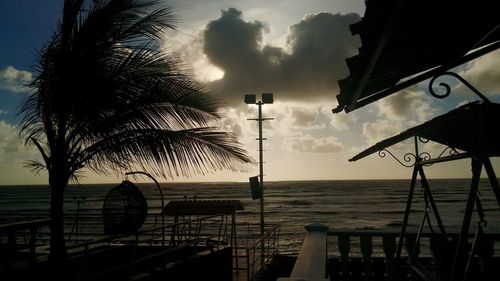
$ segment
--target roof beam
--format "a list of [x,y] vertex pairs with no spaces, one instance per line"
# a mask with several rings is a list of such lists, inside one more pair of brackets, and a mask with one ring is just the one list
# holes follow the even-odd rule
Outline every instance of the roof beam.
[[356,102],[360,96],[379,58],[381,53],[385,46],[387,40],[392,29],[395,24],[404,5],[406,1],[402,0],[397,2],[398,4],[393,10],[391,15],[386,24],[379,40],[376,47],[371,56],[367,66],[359,83],[349,103],[345,108],[346,112],[353,110],[352,108],[355,106]]
[[500,40],[493,43],[473,52],[466,55],[462,57],[455,62],[451,64],[447,65],[443,65],[425,72],[417,76],[400,83],[392,87],[374,94],[354,103],[351,107],[346,108],[345,111],[348,112],[355,110],[378,100],[386,97],[401,90],[435,76],[450,69],[458,66],[467,62],[475,59],[488,53],[500,48]]

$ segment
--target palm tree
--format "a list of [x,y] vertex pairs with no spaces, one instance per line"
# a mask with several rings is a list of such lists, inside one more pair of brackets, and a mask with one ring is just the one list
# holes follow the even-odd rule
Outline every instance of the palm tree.
[[95,0],[90,3],[80,0],[65,0],[62,18],[57,30],[40,53],[32,92],[23,102],[20,113],[23,117],[21,135],[28,144],[34,144],[42,154],[43,162],[30,161],[29,165],[36,171],[46,169],[51,190],[50,214],[51,218],[50,256],[53,261],[62,260],[66,257],[66,248],[63,234],[63,207],[64,191],[70,181],[76,179],[83,167],[99,173],[120,172],[138,168],[163,177],[188,176],[194,173],[206,173],[217,169],[243,170],[251,160],[233,135],[224,131],[217,111],[218,105],[201,86],[192,81],[188,75],[181,73],[182,65],[170,56],[159,50],[159,41],[165,29],[173,29],[175,20],[169,7],[159,7],[156,0]]

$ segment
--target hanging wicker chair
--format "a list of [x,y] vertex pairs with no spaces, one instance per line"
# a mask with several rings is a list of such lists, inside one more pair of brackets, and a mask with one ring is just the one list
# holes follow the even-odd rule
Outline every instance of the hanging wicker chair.
[[113,235],[129,233],[136,231],[143,225],[147,215],[148,208],[146,199],[136,185],[129,181],[126,180],[121,183],[109,191],[104,200],[102,214],[103,215],[104,233],[108,235]]

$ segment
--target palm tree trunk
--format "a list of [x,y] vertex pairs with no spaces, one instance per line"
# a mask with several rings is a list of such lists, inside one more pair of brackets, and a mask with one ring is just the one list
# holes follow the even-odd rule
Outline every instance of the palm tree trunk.
[[51,220],[50,227],[50,250],[49,259],[55,263],[62,262],[66,259],[67,252],[65,243],[64,232],[64,213],[63,209],[64,205],[64,190],[67,184],[64,180],[56,179],[55,181],[51,181],[51,193],[50,216]]

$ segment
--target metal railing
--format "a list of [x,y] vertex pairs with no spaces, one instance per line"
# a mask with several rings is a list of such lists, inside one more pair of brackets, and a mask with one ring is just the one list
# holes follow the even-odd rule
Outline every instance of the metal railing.
[[[161,247],[163,239],[161,233],[165,232],[165,243],[170,249],[161,250],[146,256],[136,257],[130,257],[127,263],[133,265],[137,262],[142,264],[147,260],[158,260],[171,253],[171,249],[186,247],[210,248],[215,251],[228,246],[233,246],[233,270],[240,274],[246,275],[248,281],[253,279],[279,252],[279,226],[274,224],[267,224],[265,235],[261,236],[258,231],[260,224],[256,223],[236,223],[236,237],[230,237],[233,233],[227,224],[228,219],[221,215],[214,215],[184,220],[180,222],[167,224],[163,230],[161,226],[145,228],[130,234],[126,234],[110,236],[105,236],[101,233],[88,233],[82,236],[76,235],[72,232],[65,233],[66,238],[71,237],[66,243],[69,257],[79,257],[86,261],[91,256],[104,251],[111,251],[126,247],[132,248],[138,246]],[[45,261],[49,252],[49,219],[40,219],[19,223],[11,223],[0,226],[0,260],[5,264],[19,261],[17,253],[22,252],[24,261],[35,262],[37,258]],[[105,269],[108,270],[119,270],[119,267]],[[83,263],[79,270],[85,271]],[[84,229],[84,225],[80,225],[79,229]],[[134,253],[133,249],[127,252]]]
[[273,259],[273,258],[279,254],[279,225],[266,224],[266,231],[264,235],[253,238],[246,238],[247,241],[243,256],[239,255],[235,257],[238,258],[243,257],[246,262],[246,267],[239,268],[246,271],[247,280],[253,280]]
[[[335,269],[331,280],[355,280],[358,275],[360,279],[369,280],[379,279],[384,280],[405,280],[417,276],[423,280],[432,280],[427,276],[433,276],[441,280],[448,280],[458,234],[446,234],[446,236],[428,231],[420,232],[420,240],[416,240],[417,232],[408,232],[405,236],[405,250],[400,260],[396,260],[397,242],[401,230],[394,229],[353,230],[345,229],[331,229],[327,234],[330,239],[329,243],[335,251],[330,253],[330,267]],[[490,274],[484,271],[491,270],[492,258],[500,254],[494,252],[494,241],[500,241],[500,233],[484,233],[480,252],[484,255],[473,257],[482,264],[482,268],[476,268],[475,274],[479,275]],[[332,237],[336,237],[336,241],[332,241]],[[384,267],[380,271],[380,266]],[[356,260],[361,262],[354,262]]]
[[[167,225],[163,228],[159,227],[144,229],[128,234],[107,236],[79,243],[67,244],[68,258],[75,267],[74,272],[83,278],[92,279],[102,275],[107,276],[111,274],[132,274],[143,268],[154,266],[166,267],[168,259],[183,252],[183,254],[196,255],[208,250],[212,251],[231,246],[223,242],[229,240],[227,232],[220,231],[222,215],[212,215]],[[39,242],[47,240],[46,235],[40,235],[40,229],[48,227],[50,220],[36,220],[24,222],[0,225],[0,254],[1,262],[0,275],[11,274],[13,270],[17,270],[31,266],[39,256],[46,257],[37,261],[39,262],[47,261],[49,251],[48,244]],[[114,258],[105,261],[102,265],[97,265],[91,261],[97,257],[101,258],[108,255]],[[164,232],[169,245],[163,246],[163,237],[159,234]],[[113,262],[117,256],[119,261]],[[25,238],[27,232],[30,238]],[[23,259],[19,258],[21,252]],[[24,251],[25,247],[30,251]]]
[[37,255],[37,245],[38,247],[37,239],[39,236],[42,228],[48,228],[50,223],[50,219],[37,219],[39,220],[34,220],[11,223],[0,225],[0,267],[1,265],[0,271],[6,265],[16,261],[23,261],[27,260],[30,264],[34,263]]

